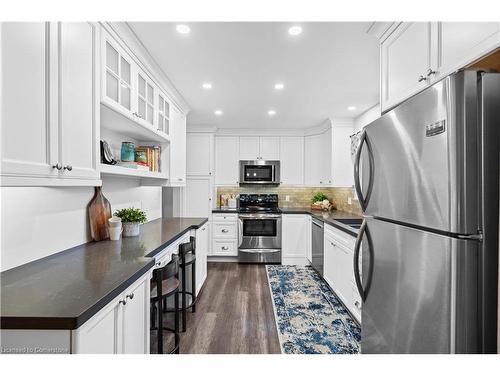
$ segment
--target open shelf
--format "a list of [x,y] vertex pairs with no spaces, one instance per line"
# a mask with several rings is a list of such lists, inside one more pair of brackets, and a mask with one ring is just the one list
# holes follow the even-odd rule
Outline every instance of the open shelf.
[[118,166],[114,165],[100,164],[100,170],[101,174],[106,175],[112,175],[128,177],[132,177],[152,179],[161,180],[168,180],[168,176],[164,173],[153,172],[149,171],[138,170],[136,169]]
[[123,113],[109,107],[105,102],[101,102],[101,127],[137,140],[140,141],[148,141],[162,143],[170,142],[170,137],[166,134],[155,129],[149,125],[145,125],[135,120],[132,115]]

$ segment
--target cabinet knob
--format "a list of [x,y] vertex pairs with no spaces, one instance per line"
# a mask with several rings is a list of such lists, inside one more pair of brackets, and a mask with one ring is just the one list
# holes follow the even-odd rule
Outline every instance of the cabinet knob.
[[134,297],[134,293],[130,293],[132,294],[126,295],[126,298],[128,298],[132,300]]
[[226,246],[222,246],[221,249],[223,250],[227,250],[230,249]]
[[60,170],[62,169],[62,165],[60,163],[56,163],[58,164],[52,165],[53,170],[54,169]]
[[126,300],[120,300],[119,303],[120,304],[126,305],[127,301],[126,303]]
[[229,230],[225,229],[220,230],[223,232],[221,233],[228,233],[228,231]]
[[359,309],[360,307],[360,303],[361,302],[357,301],[353,304]]
[[180,181],[183,181],[183,178],[179,178],[176,180]]
[[428,78],[422,75],[420,75],[418,79],[418,82],[426,81],[427,79]]
[[433,70],[430,68],[427,70],[427,77],[429,77],[436,74],[437,72]]
[[156,266],[160,266],[161,264],[161,262],[157,262],[156,265]]
[[65,170],[72,171],[72,169],[73,169],[71,165],[67,164],[69,165],[64,166],[63,169]]

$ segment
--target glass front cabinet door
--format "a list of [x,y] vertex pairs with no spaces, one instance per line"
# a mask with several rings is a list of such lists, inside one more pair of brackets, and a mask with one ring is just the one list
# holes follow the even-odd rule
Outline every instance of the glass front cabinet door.
[[169,135],[170,121],[170,104],[165,94],[159,91],[158,98],[158,105],[157,126],[157,130],[166,134]]
[[153,127],[155,124],[154,116],[155,112],[155,97],[157,90],[155,85],[149,78],[141,69],[137,69],[137,115],[141,121],[142,120],[148,125]]
[[111,38],[104,37],[104,78],[103,83],[105,87],[103,89],[103,101],[112,106],[122,111],[128,112],[132,112],[132,94],[133,90],[132,81],[132,67],[131,60]]

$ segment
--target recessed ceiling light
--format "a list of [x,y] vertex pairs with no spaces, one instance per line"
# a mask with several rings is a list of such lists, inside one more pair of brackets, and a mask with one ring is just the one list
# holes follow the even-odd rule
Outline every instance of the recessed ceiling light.
[[276,111],[272,109],[267,112],[269,116],[273,116],[276,115]]
[[293,36],[296,36],[302,33],[302,27],[300,26],[293,26],[288,29],[288,33]]
[[350,111],[356,110],[356,107],[354,106],[349,106],[346,108]]
[[212,89],[212,84],[210,82],[206,82],[202,84],[203,89],[210,90],[208,89]]
[[190,31],[190,27],[184,24],[180,24],[176,26],[176,31],[181,34],[188,34]]
[[215,110],[214,113],[215,115],[220,116],[223,114],[223,111],[219,109],[217,110]]
[[282,83],[276,83],[274,86],[275,89],[278,90],[282,90],[284,88],[284,84]]

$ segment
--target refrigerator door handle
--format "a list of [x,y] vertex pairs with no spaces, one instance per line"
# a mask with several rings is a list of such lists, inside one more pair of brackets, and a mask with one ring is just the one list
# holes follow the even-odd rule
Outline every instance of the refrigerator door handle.
[[[360,228],[358,236],[356,240],[354,251],[354,273],[355,281],[358,291],[363,302],[365,302],[367,296],[370,288],[373,274],[374,262],[373,246],[371,237],[370,233],[368,229],[366,220],[364,220]],[[365,233],[367,240],[368,244],[369,258],[369,265],[368,274],[366,275],[367,279],[366,287],[363,289],[362,282],[359,273],[359,257],[362,240]]]
[[[366,208],[372,192],[373,187],[374,167],[374,161],[373,154],[370,143],[367,137],[366,131],[364,130],[361,135],[354,163],[354,175],[355,189],[358,196],[359,202],[363,212],[365,212]],[[361,157],[361,153],[364,143],[366,143],[368,153],[369,161],[369,176],[368,187],[366,197],[363,196],[360,179],[359,172],[359,166]]]

